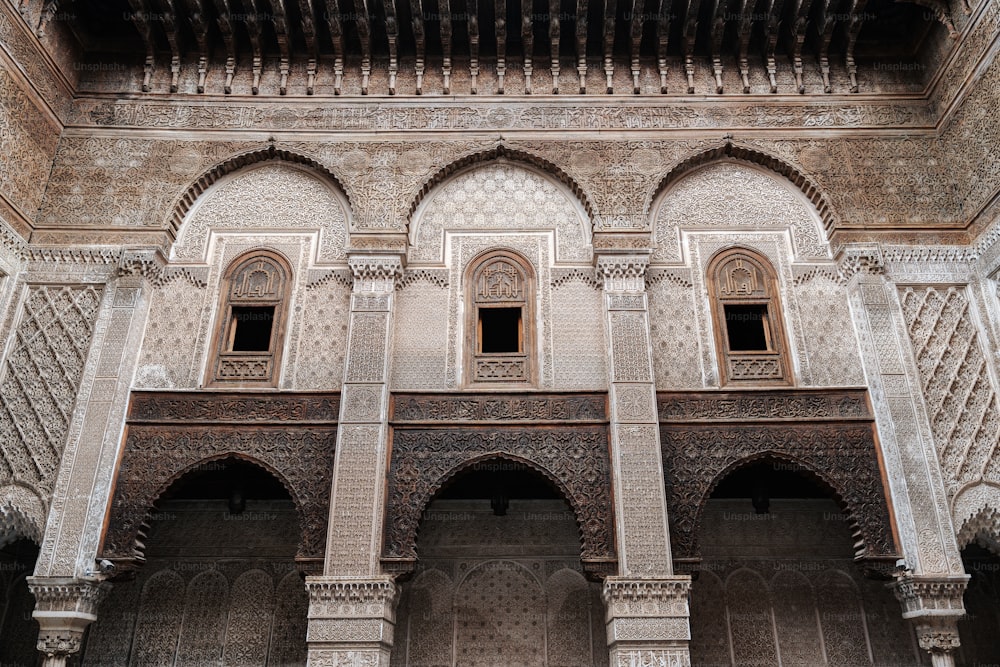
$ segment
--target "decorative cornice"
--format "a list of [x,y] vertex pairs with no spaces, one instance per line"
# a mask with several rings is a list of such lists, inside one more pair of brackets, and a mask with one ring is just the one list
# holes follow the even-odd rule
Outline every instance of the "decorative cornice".
[[48,263],[55,264],[77,264],[114,266],[120,263],[124,251],[120,248],[102,247],[79,248],[59,246],[37,246],[25,245],[22,252],[22,259],[26,262]]
[[306,578],[306,585],[311,603],[324,603],[360,605],[385,605],[394,601],[397,592],[397,588],[391,577],[377,579],[355,580],[345,580],[318,576]]
[[348,264],[353,274],[355,291],[390,291],[394,288],[395,282],[403,275],[403,263],[401,257],[397,255],[351,255],[348,260]]
[[604,254],[596,257],[596,277],[603,282],[605,291],[645,291],[645,277],[649,264],[649,254]]

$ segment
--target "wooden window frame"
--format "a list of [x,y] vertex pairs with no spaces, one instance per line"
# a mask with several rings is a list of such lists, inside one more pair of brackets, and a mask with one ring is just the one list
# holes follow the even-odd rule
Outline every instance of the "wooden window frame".
[[[760,253],[741,247],[721,249],[709,262],[707,275],[721,386],[792,385],[792,372],[783,323],[777,276],[770,262]],[[764,333],[767,350],[732,350],[730,346],[726,306],[764,306]],[[749,276],[749,284],[742,283],[734,292],[735,281],[732,273],[737,270],[744,272]]]
[[[492,250],[479,255],[470,262],[464,274],[465,296],[465,386],[474,386],[478,388],[520,388],[537,385],[537,370],[534,309],[535,293],[535,276],[530,262],[517,253],[509,250]],[[519,352],[487,353],[482,352],[482,322],[479,311],[491,308],[520,308]],[[505,263],[516,269],[519,284],[516,294],[506,295],[484,296],[480,294],[480,281],[485,270],[499,263]]]
[[[278,385],[292,275],[289,263],[281,254],[271,250],[259,249],[242,254],[231,262],[223,276],[216,327],[211,350],[206,385],[248,388],[274,388]],[[232,351],[237,323],[234,318],[234,307],[273,307],[274,311],[272,322],[269,349],[260,351]],[[250,285],[250,276],[260,272],[267,274],[266,292],[246,293],[242,290]]]

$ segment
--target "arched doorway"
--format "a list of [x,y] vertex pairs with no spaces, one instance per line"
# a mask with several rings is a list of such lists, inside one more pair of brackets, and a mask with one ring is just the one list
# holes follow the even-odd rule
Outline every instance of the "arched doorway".
[[28,588],[26,578],[32,574],[39,551],[38,546],[31,540],[14,535],[0,538],[0,604],[0,665],[32,667],[40,662],[40,655],[37,651],[36,644],[39,628],[32,616],[34,599]]
[[132,581],[119,581],[101,607],[84,649],[83,664],[103,667],[231,665],[305,665],[305,632],[308,598],[294,559],[301,537],[298,512],[286,489],[273,475],[254,464],[235,458],[205,461],[188,471],[163,494],[147,518],[146,561]]
[[699,667],[777,665],[802,667],[896,665],[924,665],[926,660],[885,581],[868,577],[856,563],[850,518],[813,473],[791,462],[776,460],[751,461],[728,474],[716,487],[704,507],[699,538],[702,558],[693,584],[691,600],[692,665]]
[[959,623],[961,645],[955,662],[961,667],[971,667],[1000,663],[1000,555],[976,542],[965,547],[961,552],[964,569],[970,576],[964,597],[966,615]]
[[490,459],[472,465],[453,479],[429,504],[422,515],[417,541],[418,565],[412,578],[402,585],[391,665],[402,667],[434,666],[491,667],[502,664],[529,667],[604,667],[609,662],[599,584],[585,580],[580,561],[580,532],[571,508],[546,478],[523,462],[506,459]]

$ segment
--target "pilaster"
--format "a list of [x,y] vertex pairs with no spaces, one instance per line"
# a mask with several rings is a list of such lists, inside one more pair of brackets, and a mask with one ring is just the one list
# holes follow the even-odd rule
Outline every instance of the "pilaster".
[[45,534],[35,572],[40,586],[44,577],[89,577],[94,574],[95,560],[112,487],[122,436],[130,389],[141,345],[149,302],[150,279],[162,268],[164,258],[156,251],[126,251],[118,259],[118,264],[108,282],[72,420],[54,491]]
[[40,627],[36,648],[44,655],[43,667],[65,667],[70,656],[80,651],[85,630],[97,617],[97,607],[112,585],[95,578],[53,577],[29,577],[27,582],[36,602],[32,615]]
[[875,413],[880,445],[906,571],[894,587],[903,608],[903,614],[917,629],[921,647],[930,652],[936,667],[953,666],[951,650],[959,645],[955,620],[964,612],[961,597],[967,579],[960,558],[928,415],[922,396],[922,383],[907,336],[897,290],[885,275],[881,249],[876,245],[848,245],[838,256],[842,274],[848,281],[849,298],[862,350],[862,359]]
[[676,666],[689,665],[689,633],[687,594],[691,578],[673,575],[651,351],[648,306],[645,284],[648,254],[607,251],[596,258],[597,274],[604,284],[605,321],[609,351],[611,422],[611,460],[620,576],[606,580],[604,594],[611,665],[621,667],[651,664]]
[[329,529],[323,576],[306,578],[310,596],[308,641],[310,666],[388,665],[394,619],[395,587],[391,579],[381,575],[380,559],[385,478],[388,450],[388,384],[391,353],[393,300],[396,281],[401,275],[403,263],[399,254],[353,253],[348,258],[354,277],[349,320],[348,343],[342,391],[330,509]]

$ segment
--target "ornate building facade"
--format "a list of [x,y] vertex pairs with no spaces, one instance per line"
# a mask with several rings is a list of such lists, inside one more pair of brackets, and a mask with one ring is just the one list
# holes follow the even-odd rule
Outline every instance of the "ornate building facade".
[[0,665],[413,667],[964,666],[1000,664],[1000,115],[1000,1],[760,0],[589,2],[414,0],[2,0],[0,21]]

